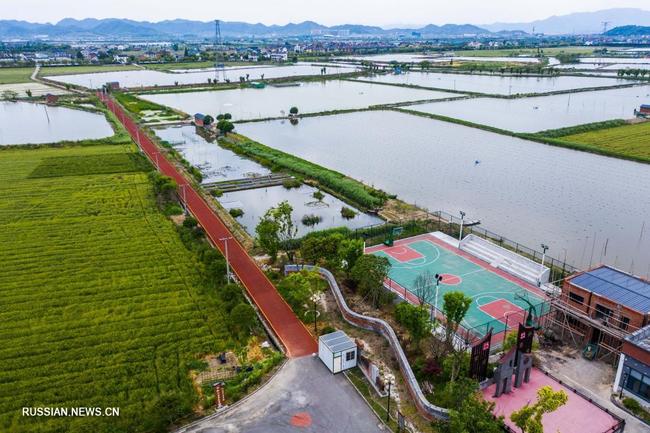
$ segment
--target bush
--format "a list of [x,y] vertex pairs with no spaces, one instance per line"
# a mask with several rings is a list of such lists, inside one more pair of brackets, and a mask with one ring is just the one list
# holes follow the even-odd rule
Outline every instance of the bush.
[[211,195],[215,197],[219,197],[223,196],[223,191],[217,188],[211,190]]
[[163,210],[164,215],[169,216],[178,215],[182,215],[183,211],[182,207],[176,203],[168,203]]
[[640,403],[636,400],[632,398],[628,397],[627,397],[622,400],[623,406],[635,413],[640,410],[642,410]]
[[331,326],[329,326],[329,325],[322,328],[319,333],[319,336],[335,332],[337,330]]
[[298,188],[302,185],[302,183],[299,179],[293,178],[288,178],[283,181],[283,187],[287,189]]
[[321,222],[322,221],[322,217],[317,215],[311,214],[309,215],[304,215],[302,218],[302,224],[306,226],[312,227]]
[[343,206],[341,209],[341,216],[346,219],[353,219],[357,214],[354,210],[348,207]]
[[229,210],[229,214],[233,217],[236,218],[240,217],[244,215],[244,211],[242,209],[238,208],[233,208]]
[[322,201],[324,198],[325,197],[323,193],[319,190],[316,190],[312,195],[312,197],[319,201]]

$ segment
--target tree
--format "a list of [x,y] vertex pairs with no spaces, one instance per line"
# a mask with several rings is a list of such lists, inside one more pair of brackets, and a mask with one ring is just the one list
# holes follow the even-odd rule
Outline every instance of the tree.
[[385,299],[383,295],[384,294],[383,281],[387,278],[390,264],[387,258],[373,255],[364,255],[357,260],[355,265],[351,270],[351,277],[356,283],[360,294],[366,298],[369,298],[372,305],[378,308]]
[[460,291],[453,291],[445,293],[443,311],[446,319],[445,336],[446,347],[453,353],[453,363],[450,381],[454,382],[460,371],[462,356],[465,350],[454,350],[453,337],[455,335],[471,304],[472,299]]
[[209,126],[210,125],[214,122],[214,118],[210,115],[206,115],[204,118],[203,122],[205,126]]
[[227,120],[223,119],[224,120],[219,120],[217,124],[217,129],[218,129],[225,135],[234,130],[234,124],[231,122]]
[[249,304],[241,302],[231,310],[229,318],[229,325],[232,332],[240,336],[246,336],[256,324],[256,315],[253,309]]
[[223,115],[223,119],[227,120],[231,120],[232,118],[232,117],[231,113],[226,113]]
[[29,89],[28,88],[25,92],[29,99],[30,98],[32,97],[32,91]]
[[317,271],[302,270],[299,272],[292,273],[281,281],[278,285],[278,290],[282,296],[293,310],[295,312],[303,318],[310,302],[310,298],[313,294],[322,293],[324,283]]
[[280,246],[280,240],[278,234],[279,226],[268,214],[261,218],[255,230],[257,240],[260,246],[266,253],[270,255],[272,261],[275,262]]
[[414,292],[421,306],[427,301],[427,296],[432,289],[435,283],[435,279],[429,270],[425,270],[416,277],[413,284]]
[[471,396],[462,400],[461,404],[450,409],[449,414],[449,421],[443,427],[447,433],[503,433],[502,421],[502,417],[495,419],[492,413],[495,404],[484,400],[479,393],[473,393]]
[[292,106],[289,111],[291,115],[297,115],[299,111],[297,107],[296,106]]
[[542,422],[543,415],[554,411],[568,402],[568,396],[564,390],[555,391],[549,386],[545,386],[537,390],[537,402],[531,406],[527,404],[519,410],[514,412],[510,415],[510,419],[521,429],[522,433],[544,433]]
[[338,246],[337,254],[341,268],[348,273],[355,265],[359,258],[363,256],[363,241],[360,239],[342,239]]
[[415,306],[407,302],[401,302],[395,309],[395,317],[398,323],[404,326],[407,330],[415,347],[418,347],[421,340],[430,334],[431,329],[431,325],[427,311],[421,306]]
[[[292,216],[293,209],[287,200],[281,202],[274,208],[272,208],[267,211],[267,215],[271,217],[278,227],[277,234],[280,243],[285,244],[294,239],[297,233],[298,227],[293,223]],[[287,248],[287,253],[291,261],[293,261],[293,250]]]

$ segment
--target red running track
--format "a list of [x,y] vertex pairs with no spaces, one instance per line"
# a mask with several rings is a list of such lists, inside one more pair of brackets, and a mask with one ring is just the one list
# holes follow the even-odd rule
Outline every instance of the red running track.
[[262,271],[215,213],[181,173],[166,158],[152,141],[140,130],[135,122],[125,114],[121,107],[110,98],[100,93],[101,99],[123,124],[132,137],[162,174],[174,178],[179,187],[179,196],[200,224],[214,245],[225,255],[225,238],[229,238],[228,249],[230,264],[232,269],[246,289],[249,295],[287,351],[289,357],[299,357],[317,352],[317,343]]

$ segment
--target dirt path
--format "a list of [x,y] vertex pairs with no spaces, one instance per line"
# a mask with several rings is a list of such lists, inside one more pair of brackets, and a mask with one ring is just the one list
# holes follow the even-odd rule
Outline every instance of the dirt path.
[[165,156],[112,99],[100,93],[100,97],[123,124],[130,134],[162,174],[172,177],[177,182],[179,196],[200,224],[213,244],[225,255],[226,241],[232,269],[284,347],[289,357],[299,357],[317,352],[317,344],[303,324],[296,316],[265,275],[201,196],[181,173]]

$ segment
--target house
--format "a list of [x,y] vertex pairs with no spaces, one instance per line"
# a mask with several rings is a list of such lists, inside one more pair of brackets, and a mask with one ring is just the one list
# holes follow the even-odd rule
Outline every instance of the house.
[[582,338],[582,343],[591,346],[595,355],[619,354],[627,336],[650,324],[650,282],[644,279],[606,265],[602,265],[595,268],[569,276],[563,283],[560,302],[556,303],[560,313],[564,315],[571,332]]
[[636,331],[625,338],[622,348],[613,388],[614,393],[620,393],[624,396],[633,398],[640,402],[643,406],[650,408],[650,326],[645,327]]
[[332,333],[319,336],[319,357],[332,373],[337,373],[357,366],[357,344],[342,331],[337,331]]
[[58,101],[59,98],[58,95],[54,95],[50,93],[47,93],[45,96],[45,100],[48,106],[49,105],[55,105]]
[[201,113],[196,113],[194,116],[194,122],[195,126],[204,126],[204,123],[205,115]]

